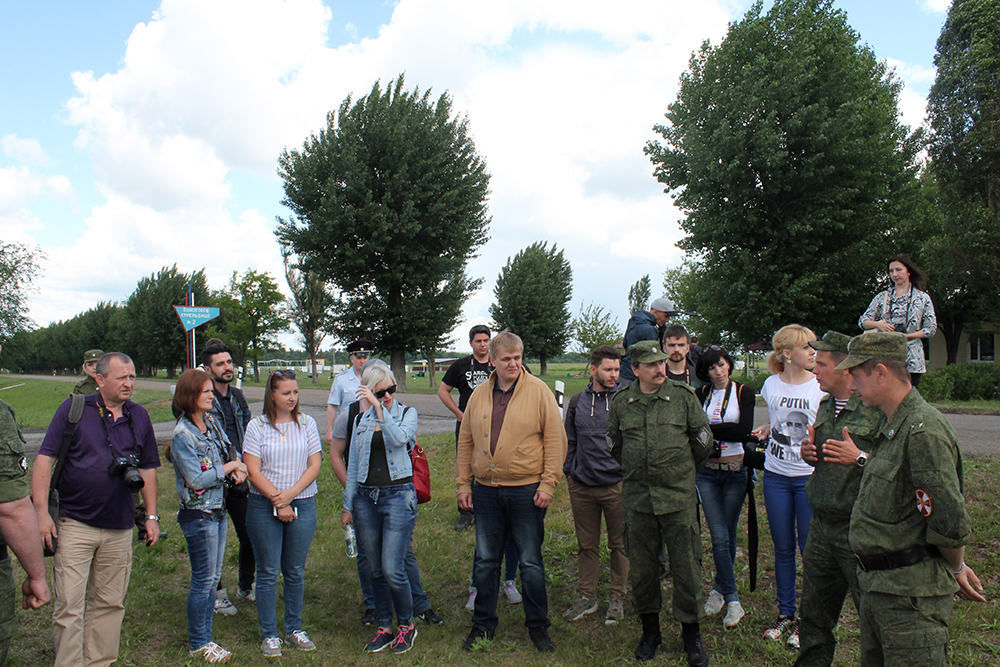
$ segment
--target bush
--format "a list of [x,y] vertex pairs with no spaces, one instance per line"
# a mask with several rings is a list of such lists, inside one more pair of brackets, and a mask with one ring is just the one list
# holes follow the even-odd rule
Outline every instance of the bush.
[[926,374],[921,381],[919,391],[926,400],[931,401],[957,400],[961,401],[980,400],[993,400],[1000,397],[1000,368],[993,364],[980,364],[965,363],[951,365]]
[[753,388],[755,395],[760,395],[763,384],[771,374],[765,370],[759,370],[751,377],[746,374],[744,370],[736,371],[731,374],[731,379],[747,386]]

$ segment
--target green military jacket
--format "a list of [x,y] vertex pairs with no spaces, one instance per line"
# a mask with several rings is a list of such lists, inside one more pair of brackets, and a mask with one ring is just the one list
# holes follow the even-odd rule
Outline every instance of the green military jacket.
[[96,380],[88,375],[88,376],[76,384],[72,393],[77,394],[82,394],[86,395],[96,393],[100,390],[99,389]]
[[[0,400],[0,504],[16,501],[27,496],[29,492],[26,476],[27,468],[24,445],[24,441],[17,426],[13,408],[4,401]],[[0,548],[6,547],[3,539],[0,535]]]
[[[824,461],[821,454],[814,471],[806,483],[807,498],[815,516],[829,523],[846,523],[850,521],[852,510],[858,495],[863,469],[858,465],[848,466]],[[828,394],[821,401],[814,424],[815,432],[815,442],[818,449],[828,439],[842,440],[845,426],[858,448],[871,455],[875,446],[875,438],[884,419],[884,413],[877,409],[865,407],[856,396],[852,396],[837,416],[834,396]]]
[[622,497],[624,506],[633,511],[661,515],[692,508],[697,502],[695,479],[696,470],[709,458],[714,445],[708,419],[692,388],[685,384],[667,380],[656,393],[645,395],[641,393],[638,380],[615,395],[608,417],[607,427],[613,457],[622,465],[623,477]]
[[[857,555],[873,555],[930,545],[948,548],[960,548],[968,542],[971,534],[971,522],[964,503],[962,458],[955,431],[940,412],[928,404],[915,389],[911,389],[894,413],[882,426],[877,436],[874,454],[866,465],[850,524],[850,546]],[[921,597],[947,595],[960,590],[950,567],[941,557],[910,566],[870,572],[859,571],[859,583],[862,591]]]

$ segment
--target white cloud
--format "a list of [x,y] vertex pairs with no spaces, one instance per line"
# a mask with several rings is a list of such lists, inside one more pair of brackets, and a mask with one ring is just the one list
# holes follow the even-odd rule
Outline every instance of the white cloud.
[[49,166],[50,160],[38,141],[34,139],[24,139],[15,134],[7,134],[0,141],[4,154],[9,157],[13,157],[24,165],[33,166]]
[[31,201],[45,195],[50,195],[58,199],[68,198],[73,192],[73,188],[68,178],[62,175],[50,176],[43,175],[22,166],[18,167],[0,168],[0,216],[7,215],[16,210],[28,206]]
[[889,67],[894,70],[896,75],[904,84],[899,97],[899,107],[904,122],[912,128],[924,125],[926,118],[927,95],[936,75],[936,69],[925,67],[891,58],[887,58],[886,62]]
[[935,13],[947,13],[951,6],[953,0],[920,0],[920,7],[925,11]]

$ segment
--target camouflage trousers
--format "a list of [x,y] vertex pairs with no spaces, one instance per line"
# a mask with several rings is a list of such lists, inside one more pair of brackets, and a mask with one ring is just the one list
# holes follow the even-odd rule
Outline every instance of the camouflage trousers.
[[860,615],[861,625],[861,667],[945,667],[947,663],[948,622],[954,603],[954,595],[919,597],[902,596],[883,593],[862,591]]
[[659,571],[659,555],[666,547],[673,584],[672,610],[674,618],[680,623],[699,623],[704,614],[701,569],[701,539],[695,506],[690,509],[663,515],[657,515],[625,510],[625,544],[630,566],[629,578],[636,614],[659,613],[662,605]]
[[808,537],[803,559],[803,587],[800,614],[800,648],[795,665],[801,667],[830,667],[833,661],[836,645],[834,633],[846,596],[850,593],[856,609],[860,606],[857,570],[858,563],[849,545],[849,521],[834,523],[822,520],[815,513],[810,523]]
[[12,573],[11,557],[7,556],[0,560],[0,667],[5,665],[11,642],[18,626],[18,622],[15,615],[16,583]]

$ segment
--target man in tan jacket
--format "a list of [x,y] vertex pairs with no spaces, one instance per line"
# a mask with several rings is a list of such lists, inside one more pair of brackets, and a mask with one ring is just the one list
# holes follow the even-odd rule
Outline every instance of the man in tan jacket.
[[554,647],[547,630],[549,624],[542,549],[545,515],[561,478],[567,445],[566,435],[554,396],[545,383],[527,373],[522,364],[523,342],[514,334],[504,330],[490,341],[491,362],[495,369],[490,378],[475,389],[466,407],[459,435],[457,461],[458,504],[461,509],[472,509],[475,515],[477,564],[473,577],[477,592],[472,629],[462,647],[469,651],[479,639],[493,639],[498,622],[496,610],[503,545],[508,538],[513,540],[519,553],[525,615],[530,638],[539,651],[552,651]]

